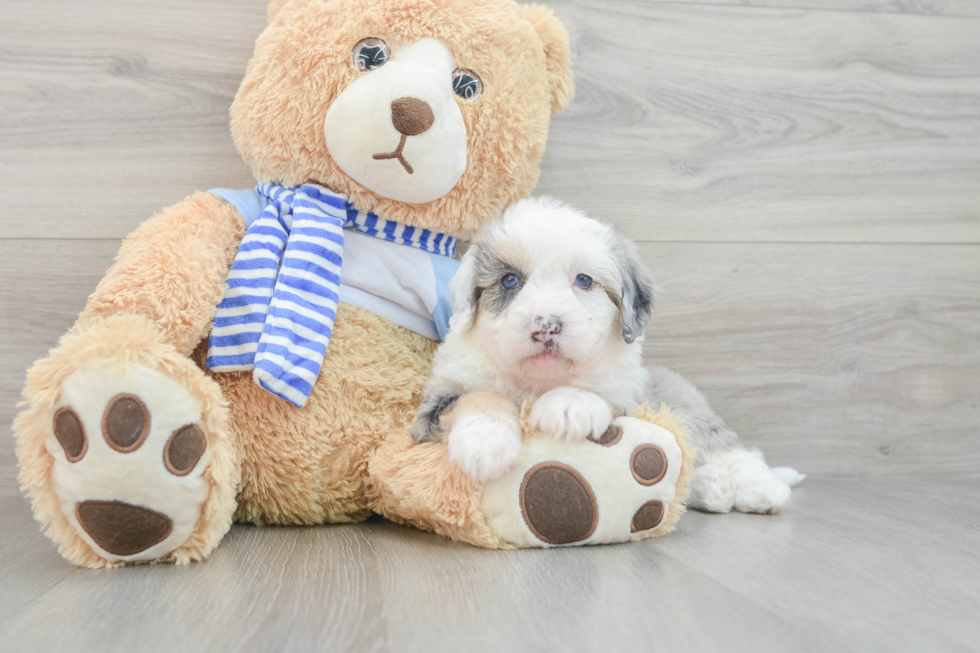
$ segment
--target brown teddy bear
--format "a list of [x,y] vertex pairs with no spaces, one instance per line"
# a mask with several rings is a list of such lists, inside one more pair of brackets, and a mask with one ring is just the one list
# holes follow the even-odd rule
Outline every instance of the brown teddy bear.
[[[569,103],[573,91],[567,35],[549,9],[503,0],[271,0],[268,20],[231,110],[232,135],[260,185],[253,191],[216,190],[193,195],[142,224],[126,241],[71,331],[28,373],[24,408],[15,423],[22,484],[63,556],[79,565],[98,567],[140,562],[203,560],[234,522],[308,524],[361,521],[374,511],[484,546],[534,545],[511,535],[513,516],[494,521],[479,489],[448,463],[435,444],[412,447],[408,435],[438,339],[447,327],[446,283],[455,270],[455,246],[536,186],[550,118]],[[676,441],[662,498],[669,507],[644,534],[666,532],[679,515],[688,464],[682,434],[668,415],[639,414]]]

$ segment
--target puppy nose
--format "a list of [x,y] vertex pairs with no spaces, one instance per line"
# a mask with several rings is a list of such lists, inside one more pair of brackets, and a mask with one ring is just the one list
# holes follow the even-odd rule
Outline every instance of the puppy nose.
[[554,336],[560,334],[562,327],[562,322],[559,318],[552,316],[546,318],[538,316],[534,321],[534,325],[532,328],[532,339],[536,341],[548,341],[552,340]]
[[420,134],[428,130],[433,124],[435,119],[431,107],[423,100],[412,97],[403,97],[392,101],[391,106],[392,122],[397,131],[407,136],[412,136]]

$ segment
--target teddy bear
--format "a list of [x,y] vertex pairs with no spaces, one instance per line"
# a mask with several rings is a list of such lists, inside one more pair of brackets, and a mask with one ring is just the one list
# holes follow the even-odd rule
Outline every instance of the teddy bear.
[[[478,487],[453,467],[437,445],[412,446],[409,434],[437,344],[451,312],[445,287],[457,267],[456,248],[512,202],[529,195],[537,182],[551,115],[564,109],[573,95],[568,36],[550,9],[505,0],[271,0],[264,29],[230,111],[232,137],[259,184],[252,190],[215,189],[197,193],[154,216],[129,235],[77,321],[52,351],[29,370],[15,429],[21,481],[37,517],[67,560],[86,567],[203,560],[235,522],[303,525],[360,521],[374,513],[487,547],[543,546],[631,539],[667,532],[679,516],[690,465],[683,432],[667,412],[641,411],[611,427],[609,442],[588,443],[620,468],[611,482],[598,472],[591,481],[574,469],[597,455],[583,450],[558,451],[530,432],[522,467],[492,487]],[[658,448],[657,479],[627,476],[629,453],[641,444]],[[599,515],[614,512],[613,498],[625,481],[644,508],[619,517],[612,535]],[[578,509],[562,512],[569,496],[578,498]],[[610,485],[602,502],[591,488]]]

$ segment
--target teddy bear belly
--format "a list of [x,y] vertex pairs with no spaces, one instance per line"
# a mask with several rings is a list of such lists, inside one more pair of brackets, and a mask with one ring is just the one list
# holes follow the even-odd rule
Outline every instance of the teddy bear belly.
[[393,432],[410,428],[422,395],[437,343],[365,310],[340,303],[330,344],[318,379],[306,406],[300,410],[257,386],[248,372],[212,374],[232,407],[231,422],[243,456],[236,521],[281,524],[306,524],[359,521],[371,514],[372,503],[366,491],[367,465],[373,452]]

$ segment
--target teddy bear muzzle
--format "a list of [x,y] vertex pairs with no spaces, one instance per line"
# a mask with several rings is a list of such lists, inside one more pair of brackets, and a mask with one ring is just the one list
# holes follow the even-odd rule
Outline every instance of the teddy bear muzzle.
[[457,65],[454,54],[445,43],[433,38],[423,38],[394,49],[390,59],[381,65],[365,71],[332,99],[324,120],[324,134],[328,152],[338,167],[355,181],[382,197],[413,204],[429,202],[443,197],[455,187],[467,167],[467,132],[462,110],[453,89],[453,75]]

